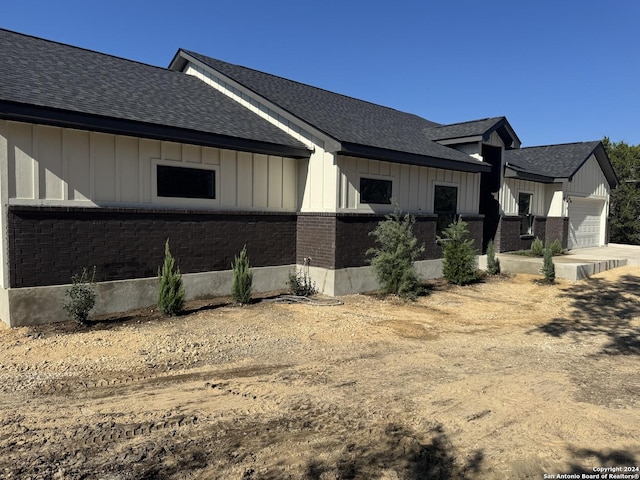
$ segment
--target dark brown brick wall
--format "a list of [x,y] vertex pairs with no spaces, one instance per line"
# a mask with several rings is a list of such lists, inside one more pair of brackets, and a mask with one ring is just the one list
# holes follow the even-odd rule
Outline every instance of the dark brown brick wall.
[[561,217],[547,217],[546,241],[550,243],[557,239],[561,240],[562,245],[565,250],[568,246],[569,219]]
[[150,277],[157,275],[158,266],[162,263],[165,239],[169,238],[172,251],[183,273],[229,270],[234,257],[246,242],[251,266],[287,265],[295,263],[296,215],[267,213],[176,211],[121,209],[96,209],[41,207],[10,207],[8,218],[10,285],[14,287],[44,286],[69,283],[71,275],[78,273],[85,267],[97,266],[97,281],[103,281]]
[[520,236],[520,217],[516,216],[502,216],[499,223],[494,242],[497,252],[505,252],[530,249],[532,241],[538,237],[545,242],[547,229],[547,217],[535,217],[533,225],[533,234],[530,236]]
[[474,240],[473,245],[479,255],[481,253],[483,240],[484,216],[480,215],[461,215],[461,220],[467,223],[468,228],[469,232],[469,238]]
[[296,263],[301,265],[304,264],[304,258],[311,258],[310,265],[323,268],[334,269],[335,265],[336,229],[336,218],[334,214],[306,214],[302,213],[298,215],[297,224],[296,255]]
[[[375,240],[369,233],[375,229],[379,222],[385,218],[381,215],[365,214],[338,214],[336,226],[336,256],[335,269],[369,265],[369,257],[365,256],[368,249],[375,246]],[[419,260],[441,258],[441,250],[435,242],[436,215],[417,215],[413,231],[419,242],[425,244],[425,250]]]

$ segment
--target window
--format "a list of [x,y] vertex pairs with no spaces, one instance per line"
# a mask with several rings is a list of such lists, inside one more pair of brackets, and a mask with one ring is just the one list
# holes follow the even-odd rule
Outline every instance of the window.
[[457,196],[458,188],[451,186],[435,185],[434,196],[434,213],[437,214],[437,220],[436,231],[437,235],[441,234],[443,230],[456,220],[457,206]]
[[157,197],[172,197],[200,199],[215,199],[215,170],[177,167],[162,165],[157,165]]
[[360,203],[381,204],[391,204],[392,192],[392,181],[390,180],[375,179],[369,178],[360,178]]
[[520,235],[532,235],[533,215],[531,214],[532,198],[533,195],[530,193],[519,192],[518,201],[518,214],[521,218],[520,231]]

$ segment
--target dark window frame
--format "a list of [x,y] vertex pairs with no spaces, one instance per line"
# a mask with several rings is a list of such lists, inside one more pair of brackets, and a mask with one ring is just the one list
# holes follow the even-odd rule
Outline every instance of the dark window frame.
[[532,213],[533,193],[527,192],[518,192],[518,215],[520,218],[520,236],[529,236],[533,235],[533,217]]
[[360,203],[365,204],[392,205],[393,181],[390,179],[376,178],[368,177],[360,177],[359,187],[360,199]]
[[156,197],[164,199],[182,199],[200,201],[213,201],[217,200],[217,190],[216,186],[217,176],[217,169],[213,168],[200,168],[193,166],[186,166],[170,165],[162,163],[157,163],[155,167],[156,179]]
[[[459,187],[456,185],[446,185],[436,184],[434,187],[434,212],[437,216],[436,227],[436,235],[441,235],[443,230],[456,220],[458,213],[458,199]],[[446,198],[438,198],[438,193],[445,194],[446,191]]]

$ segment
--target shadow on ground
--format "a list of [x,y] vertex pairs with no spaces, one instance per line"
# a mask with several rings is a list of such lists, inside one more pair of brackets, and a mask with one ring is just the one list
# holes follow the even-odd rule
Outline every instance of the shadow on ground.
[[626,275],[614,282],[598,278],[588,279],[566,288],[561,297],[571,299],[571,313],[565,318],[556,318],[548,323],[537,328],[537,331],[556,337],[560,337],[569,333],[584,336],[606,336],[610,340],[603,348],[602,353],[610,355],[640,355],[640,327],[637,322],[633,324],[634,318],[640,316],[640,277],[633,275]]
[[[587,449],[575,449],[570,452],[574,462],[570,466],[568,471],[562,473],[579,474],[594,474],[594,468],[599,468],[608,467],[612,468],[637,467],[640,459],[637,455],[627,450],[600,450],[602,451]],[[627,471],[626,474],[636,474],[639,472]],[[621,470],[612,472],[618,474],[626,472]]]

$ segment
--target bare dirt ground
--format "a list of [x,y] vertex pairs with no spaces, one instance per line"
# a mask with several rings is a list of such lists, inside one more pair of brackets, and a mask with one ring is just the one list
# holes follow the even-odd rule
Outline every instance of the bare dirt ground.
[[462,288],[436,285],[431,293],[414,303],[368,295],[346,296],[343,306],[323,307],[262,302],[240,309],[222,301],[190,305],[192,313],[173,319],[147,311],[101,321],[85,329],[70,323],[0,331],[0,477],[4,479],[300,479],[543,478],[543,474],[592,473],[594,467],[636,467],[640,465],[640,268],[625,267],[601,274],[587,281],[544,286],[528,275],[496,279]]

